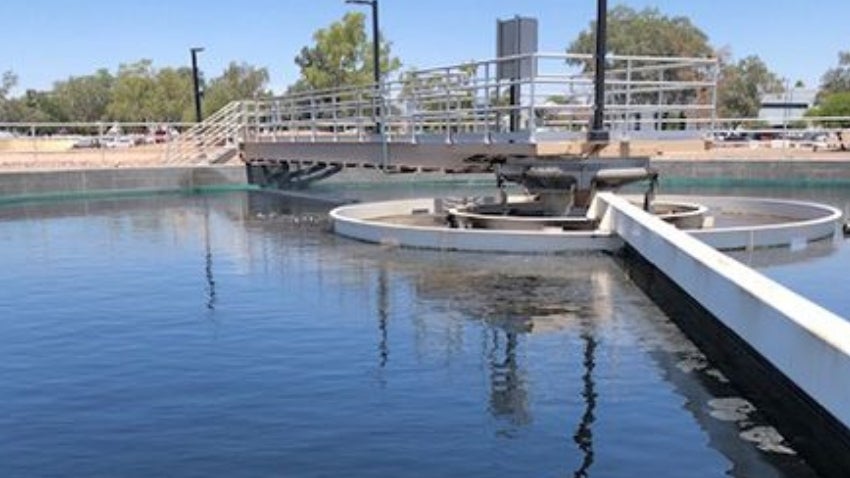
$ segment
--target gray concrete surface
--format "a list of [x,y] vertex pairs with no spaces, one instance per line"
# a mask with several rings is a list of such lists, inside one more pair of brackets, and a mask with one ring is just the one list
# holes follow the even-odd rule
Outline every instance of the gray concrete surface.
[[105,169],[11,172],[0,174],[0,197],[31,197],[110,192],[152,192],[177,191],[229,187],[239,188],[247,185],[244,166],[240,165],[213,167],[208,166],[190,167],[121,168]]

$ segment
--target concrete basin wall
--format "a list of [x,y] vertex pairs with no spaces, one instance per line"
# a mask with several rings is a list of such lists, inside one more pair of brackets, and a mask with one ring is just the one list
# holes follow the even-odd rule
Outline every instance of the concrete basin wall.
[[699,183],[712,183],[725,185],[734,184],[850,184],[850,160],[837,158],[828,160],[808,159],[757,160],[745,159],[708,159],[704,160],[684,159],[653,159],[652,166],[659,172],[662,183],[666,181],[676,182],[681,181]]
[[832,237],[840,231],[842,212],[834,207],[816,203],[799,201],[726,197],[681,197],[706,205],[713,211],[731,214],[754,215],[777,218],[778,220],[770,224],[688,230],[690,234],[711,246],[722,250],[781,246],[804,247],[807,242]]
[[[392,216],[406,216],[418,213],[434,214],[434,199],[412,199],[351,205],[335,209],[330,214],[335,232],[344,236],[369,242],[411,247],[450,250],[490,251],[526,253],[547,253],[585,250],[602,251],[616,251],[624,244],[603,221],[597,230],[564,231],[557,227],[545,228],[541,230],[451,229],[439,224],[428,226],[393,223],[380,219]],[[841,212],[831,206],[797,201],[743,198],[703,197],[662,197],[659,201],[688,204],[706,204],[715,209],[740,214],[756,214],[778,218],[770,224],[688,230],[689,233],[711,246],[722,250],[781,246],[804,247],[807,242],[832,237],[840,231]],[[588,218],[602,218],[610,206],[606,198],[615,196],[608,194],[598,195],[589,209]]]
[[83,194],[117,192],[156,192],[189,190],[207,188],[243,188],[248,186],[244,166],[194,167],[124,168],[106,169],[18,172],[0,173],[0,196],[4,199],[50,197]]
[[393,216],[411,215],[414,211],[423,214],[434,214],[435,207],[433,199],[414,199],[360,204],[336,208],[330,214],[336,234],[364,241],[387,245],[445,250],[458,250],[490,252],[549,253],[577,251],[613,251],[622,246],[622,241],[605,231],[508,231],[477,229],[451,229],[442,225],[426,226],[415,226],[404,224],[395,224],[377,219]]

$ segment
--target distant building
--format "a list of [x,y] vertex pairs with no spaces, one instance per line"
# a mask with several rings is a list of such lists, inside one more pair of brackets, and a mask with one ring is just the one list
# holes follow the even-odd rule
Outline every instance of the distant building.
[[760,108],[758,118],[763,121],[767,122],[771,127],[780,127],[788,123],[803,119],[805,112],[814,105],[817,94],[817,90],[800,88],[793,88],[785,92],[774,94],[766,94],[762,95]]

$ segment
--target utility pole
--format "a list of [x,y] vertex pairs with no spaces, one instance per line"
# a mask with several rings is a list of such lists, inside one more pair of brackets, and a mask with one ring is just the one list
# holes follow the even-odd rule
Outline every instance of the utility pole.
[[593,120],[588,135],[588,143],[607,144],[609,140],[609,132],[604,129],[605,79],[606,66],[607,44],[607,0],[597,0],[596,46],[595,53],[595,74],[594,87],[595,91]]
[[195,114],[196,122],[199,123],[202,121],[201,97],[199,75],[197,61],[197,53],[205,51],[203,47],[194,47],[190,48],[192,68]]
[[[351,4],[370,5],[372,12],[372,36],[373,58],[373,77],[376,100],[380,99],[382,86],[381,79],[380,54],[379,29],[379,15],[378,0],[346,0],[346,3]],[[381,120],[381,107],[380,102],[376,106],[375,110],[376,122],[376,133],[383,134]]]

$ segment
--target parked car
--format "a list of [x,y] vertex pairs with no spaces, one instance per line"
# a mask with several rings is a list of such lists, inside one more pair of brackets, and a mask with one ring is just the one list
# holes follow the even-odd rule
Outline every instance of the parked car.
[[77,149],[98,148],[101,146],[98,137],[81,137],[75,141],[71,148]]
[[128,136],[109,135],[103,137],[100,142],[102,147],[112,149],[118,149],[129,148],[135,145],[135,141],[132,137]]

